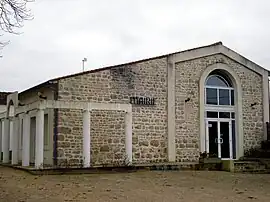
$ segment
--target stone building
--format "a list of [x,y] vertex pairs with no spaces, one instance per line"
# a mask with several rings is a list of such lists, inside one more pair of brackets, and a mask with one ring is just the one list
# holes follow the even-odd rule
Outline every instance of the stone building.
[[[267,138],[266,122],[269,122],[269,86],[268,81],[269,71],[247,59],[225,46],[221,42],[210,45],[115,66],[113,66],[89,71],[50,80],[19,93],[15,92],[7,97],[7,112],[0,114],[2,130],[1,136],[3,157],[3,162],[28,166],[32,164],[37,168],[46,165],[56,165],[60,166],[64,163],[71,165],[89,167],[109,165],[116,165],[120,163],[145,164],[153,164],[163,162],[198,162],[200,152],[206,152],[214,156],[224,159],[237,159],[243,156],[245,151],[253,147],[259,146],[261,141]],[[8,147],[10,126],[8,122],[13,122],[13,139],[10,147]],[[14,106],[14,116],[10,116],[8,112],[11,102]],[[12,151],[11,159],[7,154]]]

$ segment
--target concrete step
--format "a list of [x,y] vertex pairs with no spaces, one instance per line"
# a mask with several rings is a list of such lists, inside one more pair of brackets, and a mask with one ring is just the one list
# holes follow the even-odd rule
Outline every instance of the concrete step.
[[235,161],[234,164],[234,172],[244,172],[261,173],[265,173],[267,172],[267,168],[265,164],[264,164],[259,161]]
[[261,159],[261,163],[262,163],[267,167],[265,168],[270,169],[270,159]]

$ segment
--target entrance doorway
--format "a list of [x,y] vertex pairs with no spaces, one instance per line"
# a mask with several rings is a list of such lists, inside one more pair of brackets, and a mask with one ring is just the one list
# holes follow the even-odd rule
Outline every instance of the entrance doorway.
[[215,70],[209,74],[205,82],[205,121],[206,125],[205,138],[205,145],[206,151],[210,156],[217,157],[223,159],[236,159],[236,152],[235,115],[236,111],[235,102],[235,93],[233,84],[230,79],[228,75],[223,71],[219,70]]
[[210,156],[213,156],[224,159],[233,159],[233,146],[232,127],[231,120],[225,120],[227,119],[223,120],[207,120],[206,135],[206,147],[208,152]]

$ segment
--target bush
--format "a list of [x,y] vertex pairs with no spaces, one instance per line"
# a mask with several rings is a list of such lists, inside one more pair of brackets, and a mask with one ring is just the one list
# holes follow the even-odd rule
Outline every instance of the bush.
[[261,146],[262,150],[265,150],[270,151],[270,140],[264,140],[266,141],[262,141]]
[[246,157],[255,158],[270,158],[270,150],[265,150],[258,148],[252,148],[246,151],[245,152],[244,156]]

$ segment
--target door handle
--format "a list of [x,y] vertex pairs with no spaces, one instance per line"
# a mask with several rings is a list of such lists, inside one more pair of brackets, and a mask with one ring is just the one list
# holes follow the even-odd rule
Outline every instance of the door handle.
[[215,138],[215,143],[218,143],[218,138]]
[[224,143],[223,142],[223,139],[221,138],[215,138],[215,143],[220,144]]
[[223,138],[220,138],[220,144],[223,144]]

